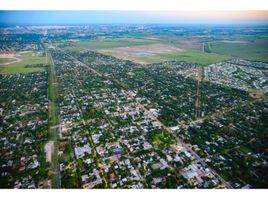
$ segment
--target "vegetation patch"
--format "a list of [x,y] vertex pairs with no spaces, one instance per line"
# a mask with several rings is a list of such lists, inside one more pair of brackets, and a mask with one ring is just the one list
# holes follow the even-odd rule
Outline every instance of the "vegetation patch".
[[211,43],[211,49],[213,53],[228,55],[232,56],[239,57],[251,60],[264,61],[268,62],[268,40],[254,40],[256,41],[251,41],[247,43],[241,43],[219,42],[215,42]]
[[0,68],[0,73],[3,74],[9,74],[28,73],[41,72],[46,70],[47,63],[46,58],[45,56],[40,56],[36,54],[31,52],[32,53],[25,53],[20,56],[21,61],[9,65],[5,65]]
[[65,49],[73,51],[80,51],[85,49],[89,49],[94,50],[110,48],[123,47],[141,45],[145,45],[157,43],[158,41],[142,39],[130,38],[103,38],[105,39],[89,40],[85,40],[76,42],[72,42],[67,45],[65,44],[64,50]]
[[208,53],[212,53],[211,47],[210,43],[205,43],[204,46],[204,52]]
[[14,58],[0,58],[0,64],[3,64],[15,61],[17,60]]
[[184,51],[173,53],[158,54],[159,57],[169,60],[173,60],[189,62],[205,65],[219,62],[227,60],[231,58],[230,56],[221,55],[212,53],[203,53],[198,51],[190,50],[188,51]]
[[157,146],[161,148],[167,147],[175,143],[176,141],[175,137],[170,133],[168,131],[161,129],[163,130],[154,130],[150,132],[148,132],[147,137],[149,141],[152,145]]

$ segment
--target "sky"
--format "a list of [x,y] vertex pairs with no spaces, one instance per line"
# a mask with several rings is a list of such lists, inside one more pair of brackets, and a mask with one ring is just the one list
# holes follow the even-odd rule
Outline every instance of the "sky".
[[268,11],[0,11],[0,24],[15,25],[64,25],[68,24],[72,25],[77,24],[106,24],[115,23],[138,24],[156,23],[159,24],[268,24]]

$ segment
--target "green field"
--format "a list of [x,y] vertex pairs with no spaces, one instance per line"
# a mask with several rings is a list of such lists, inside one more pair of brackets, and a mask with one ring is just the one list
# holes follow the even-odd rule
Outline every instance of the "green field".
[[13,58],[0,58],[0,64],[2,64],[10,62],[17,60]]
[[23,59],[19,62],[8,65],[4,65],[0,67],[0,73],[3,74],[11,74],[26,73],[41,72],[46,70],[45,68],[41,67],[34,67],[28,68],[24,67],[27,65],[42,64],[46,64],[46,57],[40,57],[36,55],[33,55],[32,51],[31,53],[26,53],[21,55],[20,59]]
[[204,52],[208,53],[212,53],[211,46],[209,42],[208,43],[204,43]]
[[211,53],[203,53],[198,51],[190,50],[188,51],[184,51],[172,53],[158,54],[159,57],[162,58],[169,60],[173,60],[189,62],[205,65],[223,61],[230,59],[232,58],[229,56],[222,55]]
[[[135,62],[146,64],[161,62],[171,60],[190,62],[199,64],[206,65],[223,61],[231,59],[234,56],[238,56],[242,58],[264,60],[268,60],[268,56],[264,53],[268,51],[267,50],[266,44],[259,41],[257,42],[246,44],[250,46],[247,48],[244,47],[245,44],[237,43],[214,42],[204,43],[204,48],[205,52],[199,50],[201,44],[199,40],[193,39],[182,45],[189,46],[183,51],[164,53],[158,53],[152,56],[148,55],[139,55],[136,53],[129,53],[129,55],[120,54],[119,55],[117,51],[113,51],[113,48],[120,47],[136,46],[141,45],[160,44],[164,44],[172,46],[179,47],[180,46],[178,42],[172,43],[162,40],[163,41],[158,40],[135,38],[126,38],[107,38],[94,40],[90,40],[67,43],[68,46],[63,47],[64,49],[72,51],[80,51],[86,49],[95,50],[105,54],[111,55],[123,59],[127,59],[131,60]],[[67,44],[63,42],[63,46]]]
[[149,64],[162,62],[172,60],[182,61],[195,63],[203,65],[206,65],[223,61],[228,60],[232,58],[231,56],[221,55],[213,53],[204,53],[200,51],[194,50],[179,51],[170,53],[160,53],[150,56],[139,55],[131,53],[130,52],[128,56],[123,56],[123,53],[121,54],[117,53],[119,52],[114,51],[112,51],[112,49],[108,51],[99,51],[102,53],[122,59],[125,59],[130,60],[134,62],[146,64]]
[[111,48],[128,46],[143,45],[158,43],[160,42],[158,41],[144,39],[126,38],[114,38],[112,39],[103,39],[91,40],[81,41],[70,43],[71,46],[68,46],[64,47],[64,49],[72,51],[80,51],[85,49],[89,49],[94,50]]
[[253,41],[249,41],[248,43],[233,43],[219,42],[215,42],[211,43],[211,49],[213,53],[228,55],[242,58],[251,60],[268,61],[268,40],[257,40]]

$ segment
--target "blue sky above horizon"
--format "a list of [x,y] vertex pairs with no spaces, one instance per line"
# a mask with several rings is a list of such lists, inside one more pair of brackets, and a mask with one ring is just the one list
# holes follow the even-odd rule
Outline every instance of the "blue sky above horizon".
[[76,24],[104,24],[115,23],[138,24],[156,23],[159,24],[268,24],[268,11],[0,11],[0,24],[23,25],[53,25]]

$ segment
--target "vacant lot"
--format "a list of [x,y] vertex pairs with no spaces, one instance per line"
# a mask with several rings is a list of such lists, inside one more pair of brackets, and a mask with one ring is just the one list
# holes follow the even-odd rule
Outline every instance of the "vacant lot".
[[[45,71],[45,68],[41,67],[34,67],[35,64],[46,64],[46,57],[41,57],[32,52],[27,52],[29,53],[24,53],[19,56],[18,58],[22,60],[21,61],[7,65],[0,66],[0,73],[3,74],[10,74],[25,73],[29,73]],[[33,65],[33,67],[27,67],[26,69],[26,65]]]

